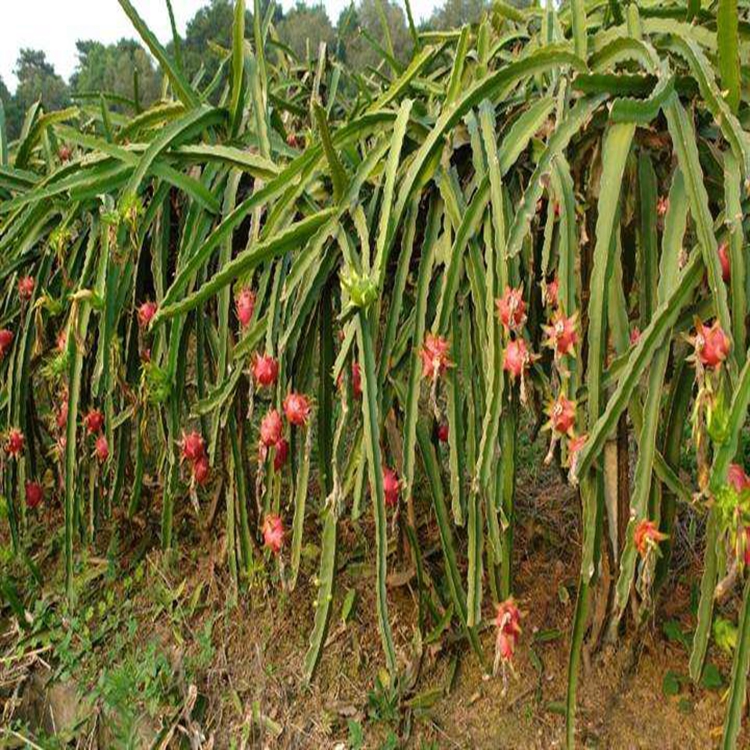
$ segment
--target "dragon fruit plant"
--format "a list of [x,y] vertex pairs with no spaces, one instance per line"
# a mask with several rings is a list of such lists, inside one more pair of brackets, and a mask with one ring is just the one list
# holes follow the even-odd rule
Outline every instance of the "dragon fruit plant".
[[[274,20],[254,1],[252,33],[245,34],[245,0],[237,0],[226,66],[216,80],[190,80],[127,0],[118,1],[164,73],[163,99],[145,111],[111,113],[108,97],[85,98],[58,114],[31,108],[20,140],[9,143],[0,116],[0,262],[4,299],[0,353],[3,502],[14,550],[21,554],[40,505],[63,508],[66,595],[75,602],[74,570],[87,559],[77,522],[94,535],[125,506],[129,515],[160,513],[160,544],[166,553],[181,543],[173,517],[201,487],[215,489],[218,512],[226,512],[228,569],[237,592],[258,565],[284,566],[285,588],[307,573],[299,561],[302,546],[319,549],[314,618],[302,677],[313,679],[334,609],[340,517],[373,513],[375,620],[394,685],[400,668],[388,604],[390,514],[422,566],[437,566],[450,585],[434,592],[489,676],[493,665],[479,634],[489,612],[496,611],[498,665],[522,664],[525,645],[514,594],[516,448],[524,423],[544,424],[551,444],[547,460],[566,467],[581,520],[580,578],[571,628],[565,742],[573,748],[579,667],[594,593],[611,603],[605,618],[607,641],[647,623],[668,587],[672,548],[685,506],[705,517],[705,559],[689,675],[699,683],[708,646],[716,592],[742,593],[738,644],[750,639],[749,502],[743,440],[750,397],[747,350],[748,90],[739,65],[750,53],[736,5],[567,3],[522,9],[494,2],[477,22],[439,35],[413,27],[413,56],[405,64],[385,54],[376,71],[354,78],[325,45],[303,62],[275,42]],[[723,747],[735,746],[742,719],[750,649],[737,647],[727,699]],[[422,560],[415,528],[427,515],[437,523],[442,559]],[[598,575],[608,545],[617,564],[612,593]],[[139,503],[144,475],[156,478],[155,503]],[[42,501],[33,477],[59,476],[58,490],[45,480]],[[697,471],[680,471],[681,456],[690,451]],[[618,503],[604,505],[605,487],[614,488]],[[630,474],[632,492],[618,485],[617,476]],[[92,514],[84,498],[105,496]],[[427,611],[422,627],[437,626]]]

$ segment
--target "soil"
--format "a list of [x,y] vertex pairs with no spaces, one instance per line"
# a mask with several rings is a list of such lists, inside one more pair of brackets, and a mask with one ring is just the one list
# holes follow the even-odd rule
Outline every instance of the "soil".
[[[523,631],[512,669],[489,679],[458,630],[420,639],[417,627],[418,605],[407,558],[394,542],[390,557],[389,609],[403,674],[412,685],[399,699],[390,700],[375,615],[372,534],[369,516],[356,525],[342,518],[335,603],[328,641],[311,687],[301,687],[302,664],[313,617],[314,579],[317,566],[314,545],[305,548],[297,589],[280,594],[272,581],[259,582],[251,596],[241,593],[236,608],[224,606],[231,594],[221,533],[180,539],[179,558],[168,565],[156,548],[130,549],[131,561],[144,554],[146,575],[126,596],[122,576],[115,583],[114,608],[127,599],[137,621],[136,650],[155,643],[169,661],[173,683],[164,693],[172,698],[146,706],[143,695],[129,696],[141,712],[130,746],[294,748],[552,748],[564,746],[564,712],[569,634],[575,601],[580,544],[577,496],[552,473],[519,487],[514,591],[523,616]],[[720,741],[724,709],[722,699],[731,667],[730,658],[711,647],[709,658],[723,676],[724,688],[694,687],[687,678],[688,650],[679,639],[665,635],[665,624],[678,622],[686,634],[694,625],[690,599],[700,570],[698,550],[682,552],[679,576],[666,586],[655,615],[635,638],[630,616],[619,643],[587,650],[579,682],[576,745],[589,748],[709,748]],[[55,672],[55,649],[37,655],[22,647],[18,630],[4,611],[0,624],[0,715],[9,727],[61,732],[59,718],[67,713],[68,736],[87,747],[119,747],[110,730],[107,705],[95,688],[109,658],[104,642],[91,646],[88,671],[69,670],[66,680],[49,678]],[[444,567],[434,517],[420,506],[420,540],[427,564],[437,579]],[[486,592],[481,641],[491,663],[494,652],[493,606]],[[207,621],[212,621],[209,663],[195,659]],[[154,606],[154,587],[160,585],[177,593],[172,607]],[[341,606],[349,590],[357,593],[348,621],[342,619]],[[5,735],[6,745],[22,747],[21,732]],[[127,532],[120,526],[120,547],[128,548]],[[132,530],[134,539],[144,537],[142,528]],[[676,690],[664,689],[671,674]],[[750,738],[744,733],[739,747],[747,747]]]

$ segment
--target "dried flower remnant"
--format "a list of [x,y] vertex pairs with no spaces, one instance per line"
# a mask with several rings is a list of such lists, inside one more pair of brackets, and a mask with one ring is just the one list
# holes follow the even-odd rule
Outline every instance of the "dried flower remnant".
[[506,331],[513,332],[519,332],[525,323],[526,319],[526,306],[523,296],[523,286],[516,288],[506,287],[503,295],[500,299],[496,300],[496,310],[499,318]]
[[658,544],[668,537],[658,530],[657,524],[653,520],[644,519],[637,526],[634,533],[634,545],[639,555],[644,559],[651,550],[658,550]]

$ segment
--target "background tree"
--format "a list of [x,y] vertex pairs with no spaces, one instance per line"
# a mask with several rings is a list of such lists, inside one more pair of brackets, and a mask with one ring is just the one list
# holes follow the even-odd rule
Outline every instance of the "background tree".
[[69,88],[63,78],[56,73],[53,65],[47,61],[44,51],[25,48],[20,51],[15,70],[18,84],[12,103],[6,110],[8,132],[11,139],[18,137],[22,127],[25,114],[28,108],[37,101],[41,101],[44,110],[48,112],[64,108],[70,103]]
[[489,4],[486,0],[445,0],[442,6],[434,11],[427,22],[427,27],[434,29],[447,29],[458,28],[467,23],[478,23],[484,10],[488,8]]
[[134,72],[138,71],[138,81],[139,101],[142,106],[147,106],[159,99],[161,92],[161,77],[156,71],[151,57],[137,41],[129,39],[122,39],[115,44],[105,45],[96,41],[80,41],[76,44],[79,58],[76,70],[70,79],[70,87],[73,93],[82,94],[92,92],[106,92],[129,98],[134,98]]
[[[233,19],[233,4],[228,0],[211,0],[210,4],[199,10],[187,24],[185,36],[180,44],[182,65],[189,78],[193,78],[203,66],[205,76],[208,81],[215,75],[220,63],[219,57],[211,51],[209,43],[213,42],[225,48],[229,48],[231,44],[231,34]],[[170,52],[174,55],[173,45],[170,44]],[[252,18],[248,12],[246,23]]]
[[384,32],[383,18],[386,19],[394,56],[398,62],[403,63],[409,58],[412,46],[412,41],[407,25],[405,13],[397,4],[388,0],[361,0],[358,4],[343,11],[340,15],[338,23],[338,30],[343,42],[343,56],[351,70],[364,74],[368,66],[376,67],[383,62],[383,56],[373,45],[372,40],[389,53],[387,38]]
[[[231,42],[234,8],[234,0],[211,0],[208,4],[199,10],[187,24],[185,36],[180,42],[181,62],[185,72],[191,80],[203,69],[204,81],[211,80],[218,70],[220,63],[220,56],[212,48],[211,42],[229,51]],[[246,10],[246,36],[251,39],[253,18],[251,10]],[[284,15],[279,4],[275,6],[273,21],[278,24]],[[270,0],[261,0],[261,10],[264,15],[267,11]],[[174,46],[171,41],[167,49],[174,55]],[[252,8],[252,3],[247,4]]]
[[314,56],[321,42],[327,42],[330,52],[334,52],[332,45],[335,39],[335,31],[322,4],[308,6],[303,2],[299,1],[295,7],[285,14],[276,26],[280,39],[289,46],[300,60],[306,59],[308,47],[310,54]]
[[0,78],[0,102],[2,102],[5,115],[5,119],[8,126],[8,130],[10,137],[15,137],[10,134],[10,123],[17,119],[15,112],[15,101],[13,95],[11,94],[1,76]]

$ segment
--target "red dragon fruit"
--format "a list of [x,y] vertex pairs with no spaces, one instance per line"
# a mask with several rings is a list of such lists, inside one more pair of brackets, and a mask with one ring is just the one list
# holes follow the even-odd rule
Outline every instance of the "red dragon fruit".
[[273,465],[276,472],[280,471],[286,461],[288,454],[288,443],[284,438],[280,438],[275,444],[274,448],[275,448]]
[[584,432],[584,434],[571,437],[568,444],[568,464],[571,470],[575,475],[576,469],[578,455],[585,444],[588,436]]
[[254,312],[256,297],[250,288],[244,287],[235,300],[235,308],[237,316],[242,328],[246,328],[250,323]]
[[731,265],[728,242],[724,241],[718,245],[718,252],[722,273],[722,278],[725,283],[729,283],[731,276]]
[[25,492],[26,494],[26,506],[29,508],[37,508],[42,504],[42,500],[44,500],[44,491],[41,484],[38,482],[26,482]]
[[284,528],[282,520],[277,514],[266,514],[262,528],[265,547],[269,549],[275,555],[279,554],[284,544]]
[[269,448],[278,443],[282,436],[283,423],[278,410],[274,409],[266,413],[261,421],[260,432],[260,439],[261,443],[264,447]]
[[386,507],[394,507],[398,504],[400,487],[400,483],[396,472],[389,468],[384,467],[383,472],[383,487]]
[[560,436],[565,435],[572,436],[576,417],[576,407],[575,402],[569,399],[561,392],[558,397],[549,405],[547,413],[550,417],[549,423],[555,433]]
[[35,279],[31,276],[23,276],[19,278],[17,286],[19,298],[25,302],[30,301],[34,293],[35,283]]
[[56,423],[59,430],[64,430],[67,424],[68,414],[69,409],[68,404],[67,393],[65,397],[61,402],[60,406],[56,414]]
[[252,371],[254,379],[257,385],[261,387],[267,387],[273,385],[278,377],[279,367],[278,361],[269,355],[255,355],[252,364]]
[[283,407],[286,417],[290,424],[297,426],[306,426],[311,409],[307,398],[302,394],[294,392],[290,392],[286,397],[283,403]]
[[561,309],[557,309],[552,318],[551,325],[542,327],[547,336],[544,344],[553,350],[555,357],[557,357],[575,354],[575,347],[579,340],[577,325],[577,312],[570,316],[566,316]]
[[739,464],[733,463],[729,465],[727,473],[727,482],[733,487],[738,494],[750,488],[750,478]]
[[557,307],[559,298],[559,279],[555,276],[552,280],[546,284],[545,295],[545,304],[553,308]]
[[695,353],[702,366],[712,369],[718,369],[727,358],[730,348],[730,342],[729,338],[722,328],[717,319],[711,327],[706,326],[700,321],[696,321],[696,333],[694,339]]
[[513,599],[509,598],[497,605],[495,623],[497,630],[496,652],[498,657],[504,662],[508,662],[512,660],[518,640],[522,631],[520,626],[521,614]]
[[18,458],[23,453],[25,445],[25,436],[18,428],[11,428],[8,433],[5,448],[7,454],[12,457]]
[[192,464],[205,457],[205,442],[202,436],[196,431],[192,431],[188,433],[184,433],[179,444],[181,451],[181,458]]
[[95,455],[99,462],[102,463],[106,462],[109,457],[109,447],[106,435],[102,434],[97,437],[95,444]]
[[422,363],[423,377],[435,379],[441,376],[452,363],[448,357],[449,343],[444,337],[429,333],[425,337],[424,345],[420,353]]
[[[352,390],[354,397],[358,399],[362,397],[362,387],[361,368],[359,364],[356,360],[353,360],[351,366]],[[339,389],[343,388],[343,372],[340,372],[337,381],[337,386]]]
[[140,305],[137,311],[138,323],[141,329],[146,329],[157,312],[158,306],[156,302],[152,301],[146,301]]
[[512,380],[523,377],[524,373],[528,368],[531,358],[526,344],[524,340],[520,338],[508,342],[505,350],[503,362],[503,370],[509,373]]
[[0,359],[3,359],[7,353],[11,348],[14,336],[13,332],[8,329],[0,329]]
[[104,425],[104,415],[99,409],[93,409],[88,412],[84,418],[85,427],[89,435],[100,433]]
[[43,498],[43,489],[41,483],[34,481],[27,481],[25,484],[25,498],[27,507],[33,509],[41,505]]
[[203,487],[208,482],[210,475],[210,468],[208,458],[204,453],[192,464],[192,474],[196,485]]

